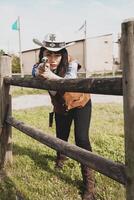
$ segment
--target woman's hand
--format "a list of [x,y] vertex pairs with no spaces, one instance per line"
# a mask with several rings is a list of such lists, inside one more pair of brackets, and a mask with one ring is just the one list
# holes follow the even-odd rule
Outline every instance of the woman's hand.
[[65,92],[64,96],[63,96],[68,110],[69,110],[75,107],[78,107],[78,105],[75,106],[74,104],[76,103],[76,105],[78,101],[79,102],[81,95],[81,93],[69,92]]
[[90,95],[85,93],[73,92],[65,92],[64,96],[63,96],[68,110],[73,109],[71,108],[76,108],[76,107],[80,108],[84,107],[87,102],[89,101],[90,97]]
[[50,66],[48,63],[40,63],[38,66],[37,71],[38,69],[38,75],[42,75],[46,70],[46,69],[51,67]]

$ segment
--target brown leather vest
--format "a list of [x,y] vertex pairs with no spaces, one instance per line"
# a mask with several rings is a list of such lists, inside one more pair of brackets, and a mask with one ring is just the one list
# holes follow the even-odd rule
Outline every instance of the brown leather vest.
[[[63,92],[57,91],[56,95],[54,97],[49,91],[50,98],[51,96],[51,101],[54,107],[54,111],[55,113],[59,113],[63,114],[67,112],[68,108],[67,110],[67,106],[63,97],[63,96],[65,92]],[[90,95],[91,94],[86,94],[84,95],[88,97],[83,99],[86,103],[91,97],[90,96]],[[59,76],[64,77],[65,73],[62,69],[59,73]]]

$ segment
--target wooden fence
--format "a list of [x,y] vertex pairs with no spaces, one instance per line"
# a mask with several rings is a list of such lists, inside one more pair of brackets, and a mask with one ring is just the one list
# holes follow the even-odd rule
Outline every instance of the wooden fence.
[[[82,163],[87,165],[91,168],[113,179],[122,184],[126,187],[126,200],[134,200],[134,30],[134,21],[129,21],[122,24],[121,49],[121,65],[123,68],[123,78],[97,78],[61,80],[44,80],[41,78],[19,78],[15,77],[15,78],[10,77],[10,58],[6,56],[2,56],[0,59],[0,168],[4,167],[8,163],[12,163],[12,152],[11,131],[11,127],[13,126],[27,135],[57,151],[61,151],[62,153],[75,160]],[[87,151],[76,146],[63,141],[57,138],[50,136],[39,130],[35,129],[24,123],[15,119],[11,115],[11,97],[9,94],[10,85],[33,88],[52,90],[67,91],[73,91],[89,93],[102,94],[123,95],[124,103],[124,120],[125,142],[125,163],[118,163],[104,158],[91,152]]]

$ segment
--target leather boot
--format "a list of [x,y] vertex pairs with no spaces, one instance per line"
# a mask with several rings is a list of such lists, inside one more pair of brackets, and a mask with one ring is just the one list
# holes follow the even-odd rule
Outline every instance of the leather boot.
[[68,159],[67,157],[59,152],[57,152],[57,155],[55,163],[56,161],[55,165],[55,169],[56,168],[62,169],[65,161]]
[[86,166],[82,165],[81,164],[81,169],[83,180],[83,189],[84,189],[83,191],[82,200],[95,200],[95,185],[94,174],[93,170]]

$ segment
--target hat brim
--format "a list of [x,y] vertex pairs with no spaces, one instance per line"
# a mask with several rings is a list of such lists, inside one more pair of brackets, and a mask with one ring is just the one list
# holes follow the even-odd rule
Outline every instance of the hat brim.
[[69,43],[64,46],[60,48],[53,48],[45,46],[44,44],[37,39],[34,38],[33,41],[34,43],[42,47],[44,47],[50,51],[55,51],[56,52],[61,50],[62,49],[66,48],[75,44],[75,42],[73,42]]

